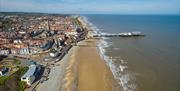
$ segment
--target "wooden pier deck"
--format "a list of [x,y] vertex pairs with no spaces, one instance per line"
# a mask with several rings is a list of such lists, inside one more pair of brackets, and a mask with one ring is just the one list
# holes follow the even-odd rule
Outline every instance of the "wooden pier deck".
[[124,33],[105,33],[93,34],[93,37],[137,37],[144,36],[146,35],[139,32],[126,32]]

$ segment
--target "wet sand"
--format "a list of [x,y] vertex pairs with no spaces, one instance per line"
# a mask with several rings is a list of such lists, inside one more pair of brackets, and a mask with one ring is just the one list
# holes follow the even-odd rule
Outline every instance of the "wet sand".
[[97,40],[93,39],[89,39],[87,40],[82,41],[76,46],[74,46],[74,48],[68,64],[64,78],[64,84],[62,88],[61,87],[61,91],[113,91],[113,76],[110,70],[105,63],[104,60],[102,60],[96,49],[97,47]]

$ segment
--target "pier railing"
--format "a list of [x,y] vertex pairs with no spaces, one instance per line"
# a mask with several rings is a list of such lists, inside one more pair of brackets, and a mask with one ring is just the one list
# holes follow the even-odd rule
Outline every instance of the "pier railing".
[[145,36],[145,34],[143,34],[140,32],[126,32],[124,33],[104,33],[92,34],[93,37],[132,37]]

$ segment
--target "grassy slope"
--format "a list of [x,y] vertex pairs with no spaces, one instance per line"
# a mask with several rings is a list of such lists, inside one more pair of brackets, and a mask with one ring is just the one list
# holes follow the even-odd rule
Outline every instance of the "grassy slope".
[[25,88],[25,83],[20,81],[20,77],[29,69],[26,67],[22,67],[24,68],[21,68],[16,72],[10,76],[1,76],[0,79],[0,89],[3,91],[23,91]]

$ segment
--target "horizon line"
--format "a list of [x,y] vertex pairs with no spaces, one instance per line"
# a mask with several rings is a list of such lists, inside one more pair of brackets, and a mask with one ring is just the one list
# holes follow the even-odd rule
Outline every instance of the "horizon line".
[[48,14],[59,14],[74,15],[180,15],[180,13],[135,13],[137,14],[131,13],[61,13],[47,12],[39,12],[35,11],[31,12],[30,10],[30,12],[26,11],[0,11],[0,13],[30,13],[34,14],[32,13],[36,14],[34,13]]

